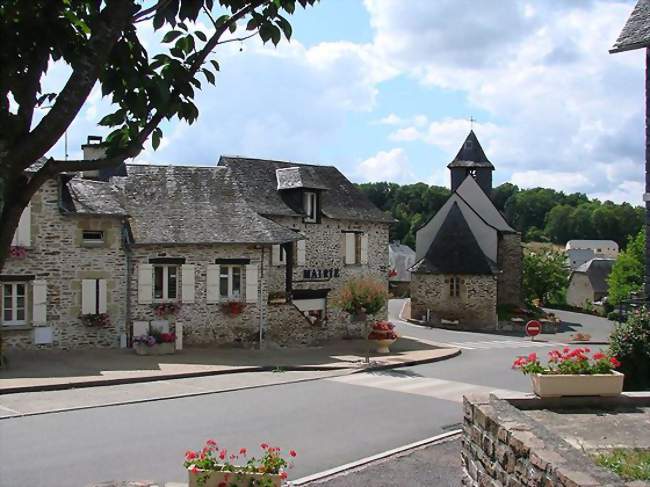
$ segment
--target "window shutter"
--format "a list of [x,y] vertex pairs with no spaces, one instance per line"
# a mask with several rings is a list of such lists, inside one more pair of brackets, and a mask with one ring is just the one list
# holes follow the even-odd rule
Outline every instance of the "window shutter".
[[81,301],[81,314],[93,314],[97,313],[97,303],[96,299],[97,295],[96,291],[97,281],[96,279],[83,279],[81,288],[82,292]]
[[47,294],[47,282],[43,280],[35,280],[32,284],[33,306],[32,320],[34,324],[46,324]]
[[344,233],[345,237],[345,264],[356,264],[356,252],[355,245],[356,237],[355,233],[349,232]]
[[220,266],[215,264],[210,264],[207,266],[206,285],[206,301],[208,304],[219,303],[219,286]]
[[195,265],[191,264],[185,264],[181,266],[182,303],[195,303]]
[[368,235],[369,234],[365,233],[361,235],[360,243],[361,247],[360,252],[360,262],[363,266],[368,264]]
[[153,264],[138,264],[138,304],[151,304],[153,295]]
[[107,281],[104,279],[98,279],[98,290],[99,290],[98,294],[99,300],[97,309],[99,313],[107,313]]
[[273,265],[277,266],[281,264],[280,259],[280,245],[272,245],[272,254],[271,252],[272,258],[272,265]]
[[306,265],[306,240],[301,240],[296,242],[297,248],[297,265],[302,266]]
[[21,215],[18,226],[14,235],[11,245],[14,246],[29,247],[31,244],[31,204],[28,204]]
[[246,265],[246,303],[257,303],[258,297],[258,266],[255,264]]

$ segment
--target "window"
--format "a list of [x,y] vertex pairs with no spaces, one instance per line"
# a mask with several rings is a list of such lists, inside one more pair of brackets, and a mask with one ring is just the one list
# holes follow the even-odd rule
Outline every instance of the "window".
[[220,268],[220,272],[219,287],[220,297],[226,299],[239,299],[241,295],[241,266],[237,265],[229,265],[231,266],[222,265]]
[[305,191],[303,194],[303,206],[305,217],[303,221],[312,223],[317,222],[318,210],[318,204],[317,193],[312,191]]
[[2,286],[2,321],[3,325],[22,325],[26,324],[26,283],[17,283],[4,283]]
[[178,273],[178,265],[154,265],[154,300],[173,300],[177,298],[177,291],[178,281],[177,277]]
[[86,230],[82,230],[82,240],[83,244],[88,245],[100,245],[104,243],[104,231]]
[[357,232],[344,232],[345,244],[345,264],[350,265],[360,264],[364,265],[368,264],[368,234]]
[[451,297],[459,297],[460,295],[460,278],[456,277],[452,277],[449,281],[450,298]]

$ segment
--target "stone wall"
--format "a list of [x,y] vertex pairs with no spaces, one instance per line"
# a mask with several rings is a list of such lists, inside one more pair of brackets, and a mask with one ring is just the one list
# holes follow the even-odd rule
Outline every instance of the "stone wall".
[[411,318],[418,320],[426,319],[427,309],[431,314],[431,324],[440,325],[442,320],[451,321],[459,320],[458,327],[462,329],[495,329],[497,321],[496,309],[497,291],[497,283],[493,275],[459,275],[460,281],[460,296],[451,298],[449,280],[454,276],[441,274],[433,274],[413,273],[411,285]]
[[[27,288],[27,325],[18,327],[2,326],[4,345],[11,348],[54,348],[115,347],[119,346],[120,335],[125,332],[125,320],[126,296],[125,292],[126,258],[121,245],[121,220],[116,217],[65,216],[61,213],[58,206],[58,186],[56,180],[50,180],[36,193],[31,202],[31,242],[25,258],[9,257],[2,271],[3,276],[32,276],[47,283],[47,299],[46,322],[38,325],[52,327],[53,341],[50,345],[33,345],[34,324],[31,319],[33,298],[29,281]],[[85,327],[79,320],[81,309],[81,279],[107,279],[107,310],[111,320],[111,326],[99,329]],[[82,243],[82,230],[103,230],[105,243],[102,247],[84,247]]]
[[521,242],[521,234],[501,234],[499,238],[497,257],[498,255],[498,266],[501,271],[498,280],[498,304],[521,304],[523,299],[522,290],[523,254],[523,250]]
[[493,396],[473,396],[464,398],[464,416],[462,449],[461,454],[464,471],[463,486],[472,487],[624,487],[625,483],[618,477],[600,468],[589,458],[538,422],[533,420],[506,401],[497,399]]

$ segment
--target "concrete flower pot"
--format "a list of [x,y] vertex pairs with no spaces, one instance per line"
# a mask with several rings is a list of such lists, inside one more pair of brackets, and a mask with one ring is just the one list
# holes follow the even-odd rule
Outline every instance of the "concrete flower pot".
[[389,346],[393,344],[398,338],[394,338],[392,339],[369,339],[375,348],[376,352],[384,354],[390,353]]
[[623,389],[624,374],[614,371],[610,374],[576,375],[548,374],[532,374],[531,379],[534,391],[536,395],[542,398],[568,396],[614,396],[620,394]]
[[171,342],[167,343],[159,343],[152,346],[148,346],[144,344],[139,343],[135,343],[134,346],[135,353],[139,355],[161,355],[174,354],[175,350],[175,343]]
[[[282,482],[279,474],[265,474],[212,471],[208,472],[204,471],[200,471],[196,473],[189,472],[189,487],[217,487],[223,483],[229,487],[248,487],[251,485],[263,485],[267,486],[280,487]],[[266,483],[262,484],[258,484],[263,478]],[[199,481],[199,479],[205,479],[204,483]]]

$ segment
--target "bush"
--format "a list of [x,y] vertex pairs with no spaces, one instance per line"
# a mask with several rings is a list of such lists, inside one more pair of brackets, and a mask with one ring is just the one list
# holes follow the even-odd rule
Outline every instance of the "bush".
[[373,315],[379,312],[384,306],[388,298],[388,293],[385,284],[375,280],[367,278],[350,279],[340,290],[335,298],[336,304],[345,311],[353,315],[358,315],[364,313],[369,315]]
[[607,319],[611,321],[615,321],[620,322],[624,321],[624,316],[620,313],[617,311],[612,311],[608,313],[607,314]]
[[630,314],[626,322],[616,326],[610,338],[610,352],[617,357],[622,364],[620,371],[625,374],[625,390],[643,390],[650,389],[650,313],[644,308]]

